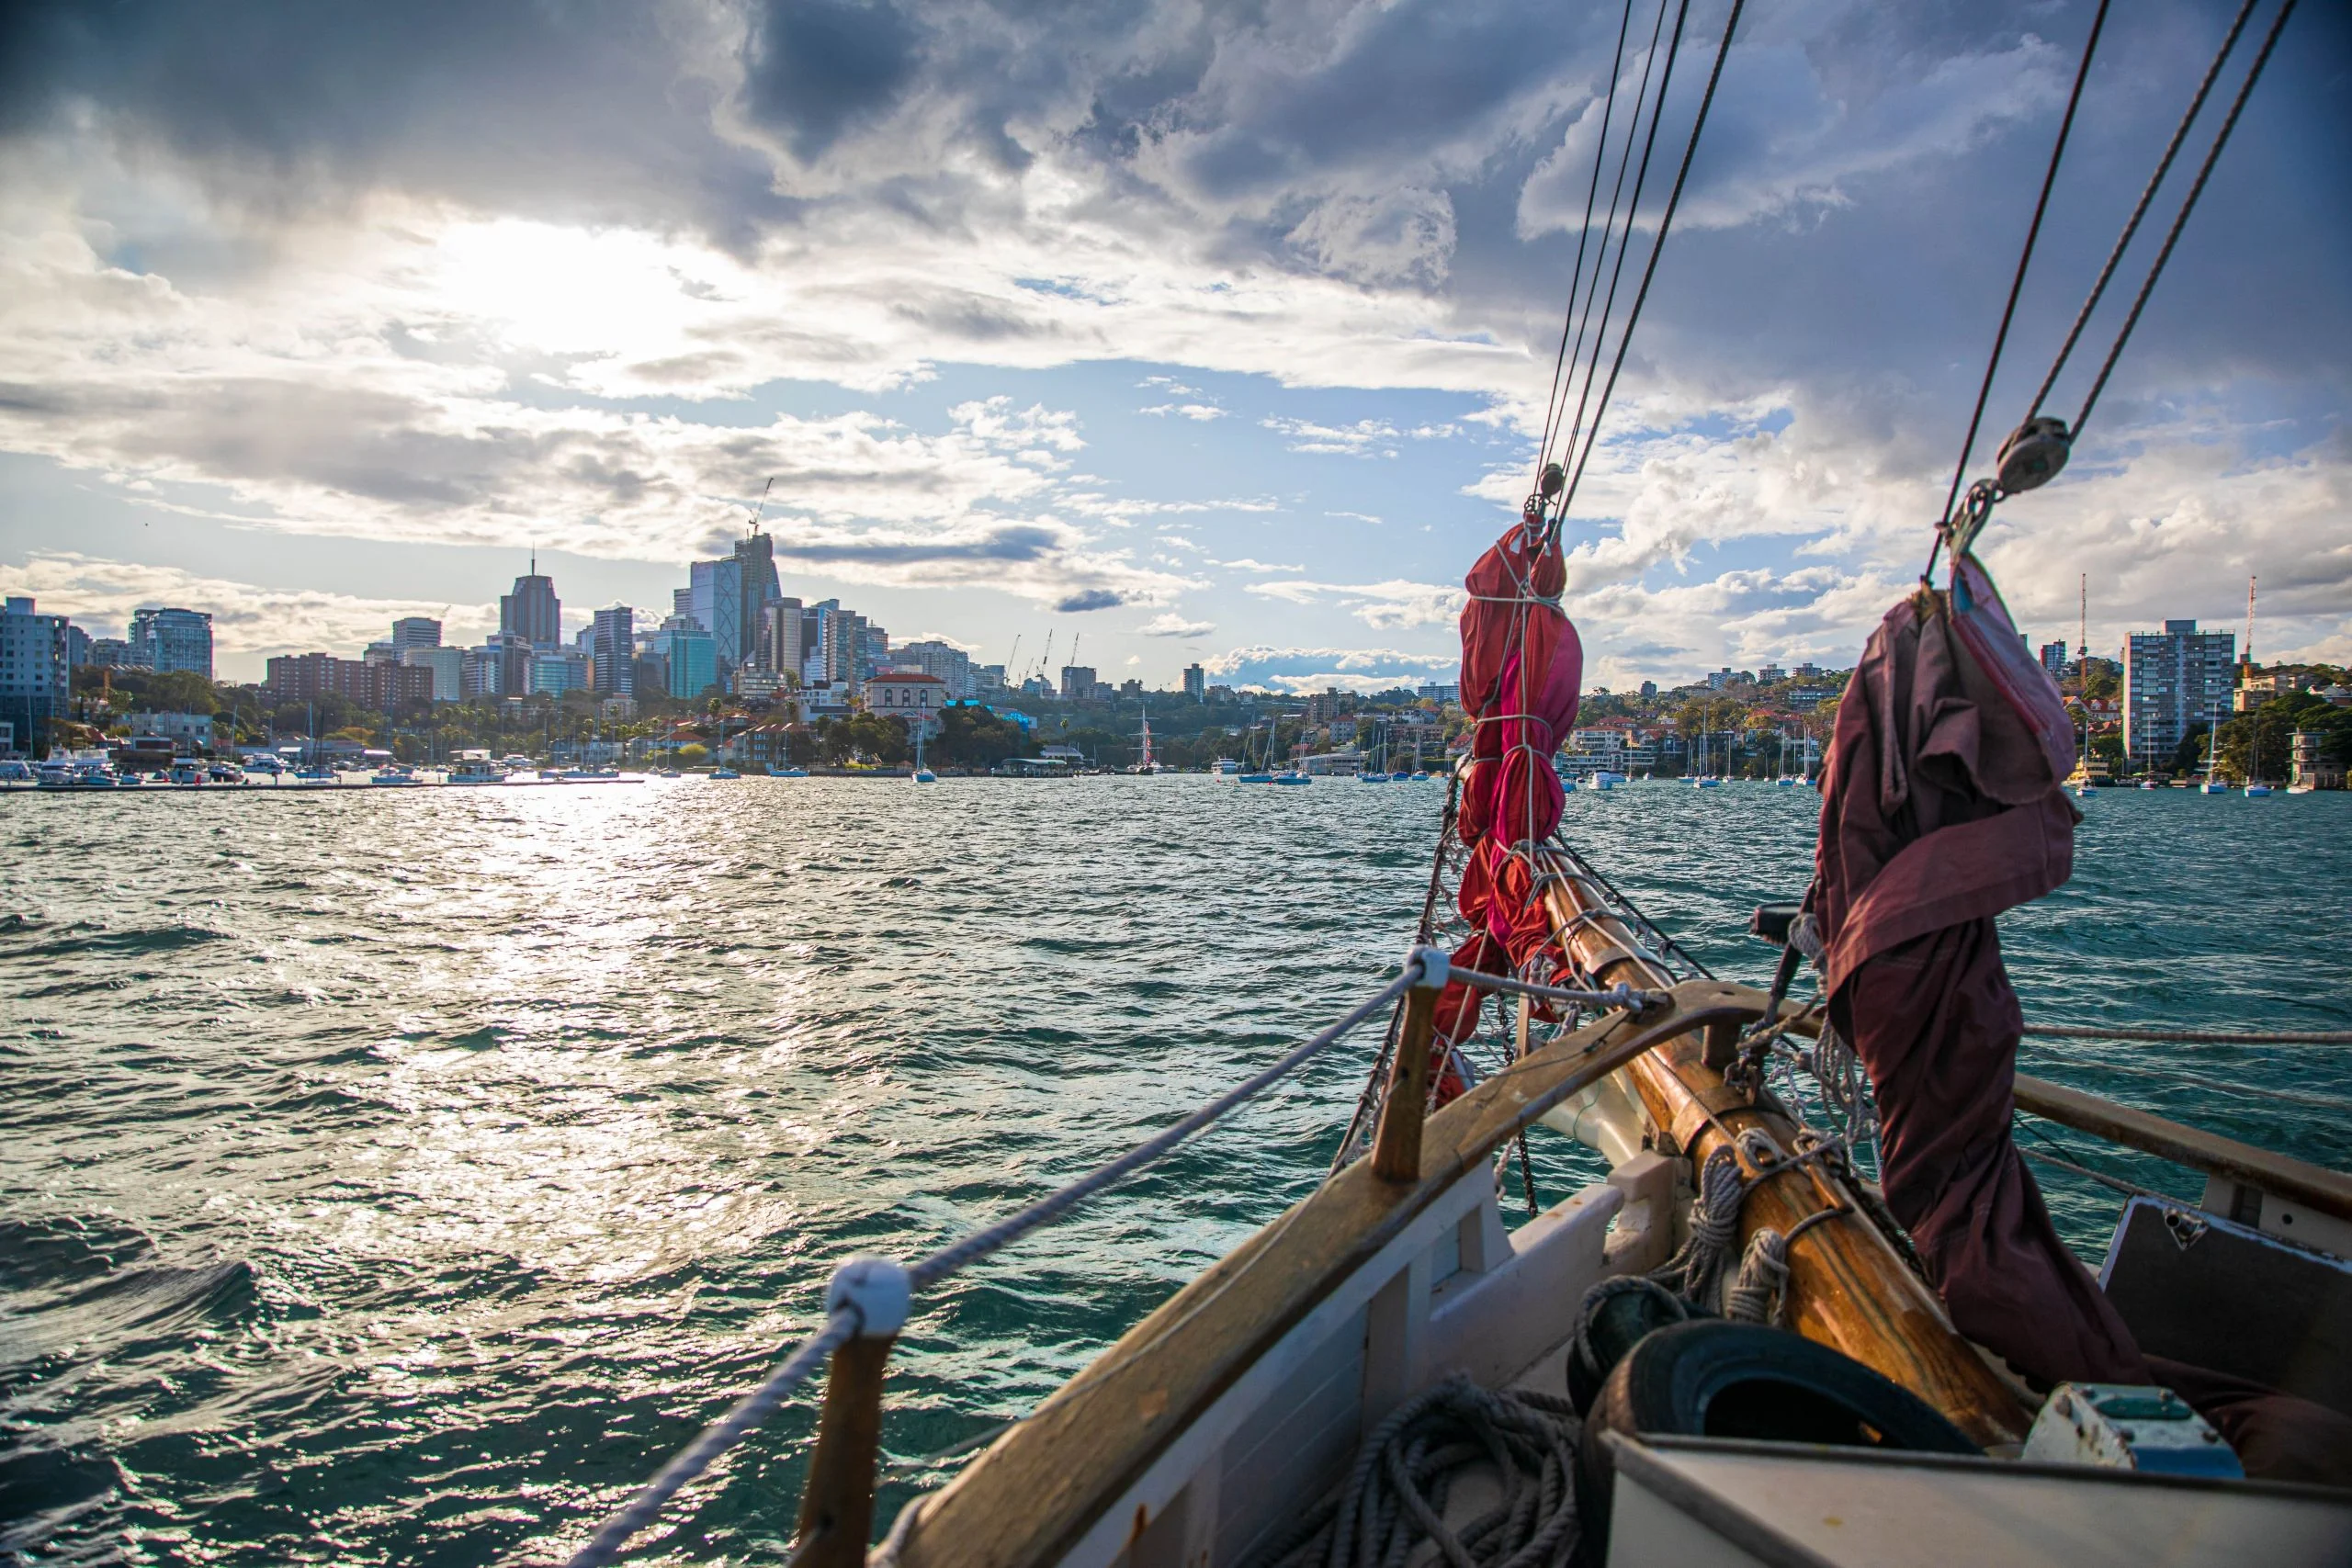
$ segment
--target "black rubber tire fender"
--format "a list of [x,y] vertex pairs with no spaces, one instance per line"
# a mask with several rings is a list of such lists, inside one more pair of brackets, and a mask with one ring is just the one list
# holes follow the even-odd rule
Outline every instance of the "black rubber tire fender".
[[1583,1562],[1599,1563],[1606,1561],[1614,1462],[1602,1435],[1722,1437],[1936,1453],[1977,1454],[1982,1451],[1941,1414],[1909,1392],[1859,1361],[1793,1333],[1752,1324],[1696,1320],[1652,1331],[1616,1364],[1587,1416],[1577,1455],[1577,1489]]

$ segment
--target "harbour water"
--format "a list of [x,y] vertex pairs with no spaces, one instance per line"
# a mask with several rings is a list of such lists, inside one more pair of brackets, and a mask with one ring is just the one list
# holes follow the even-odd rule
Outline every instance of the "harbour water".
[[[1026,783],[683,782],[592,791],[352,791],[292,810],[232,798],[13,798],[0,812],[0,1562],[462,1563],[544,1557],[571,1541],[814,1324],[824,1274],[854,1250],[909,1256],[1031,1199],[1175,1118],[1363,996],[1402,952],[1424,889],[1443,784],[1246,789],[1196,776]],[[2003,923],[2028,1017],[2049,1022],[2352,1028],[2352,795],[2211,799],[2177,792],[2107,794],[2086,804],[2073,885]],[[953,1281],[922,1304],[894,1363],[885,1448],[904,1461],[1025,1411],[1159,1301],[1319,1179],[1375,1044],[1367,1033],[1126,1189]],[[1818,799],[1808,790],[1649,784],[1571,795],[1564,832],[1722,975],[1761,980],[1769,954],[1739,934],[1753,904],[1802,890]],[[2028,1069],[2338,1168],[2352,1165],[2352,1052],[2079,1044],[2027,1048]],[[786,1410],[671,1512],[642,1561],[782,1561],[811,1420],[806,1402]],[[2078,1178],[2041,1171],[2071,1242],[2095,1258],[2118,1200]],[[2193,1196],[2197,1179],[2151,1160],[2099,1150],[2088,1161],[2140,1184]],[[1549,1201],[1584,1168],[1554,1147],[1541,1169]],[[938,1470],[892,1479],[887,1514]]]

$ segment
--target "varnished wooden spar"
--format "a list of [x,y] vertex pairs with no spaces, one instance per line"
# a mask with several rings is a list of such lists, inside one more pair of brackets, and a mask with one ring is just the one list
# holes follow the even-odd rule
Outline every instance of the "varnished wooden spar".
[[[1741,1217],[1741,1241],[1766,1224],[1787,1235],[1800,1220],[1842,1201],[1852,1217],[1814,1224],[1790,1248],[1789,1319],[1800,1332],[1860,1360],[1922,1396],[1979,1443],[1992,1445],[2021,1439],[2029,1415],[1975,1350],[1951,1326],[1940,1305],[1864,1216],[1833,1175],[1815,1165],[1762,1179],[1749,1194]],[[1652,1122],[1700,1168],[1709,1155],[1749,1127],[1762,1127],[1787,1151],[1797,1129],[1784,1117],[1754,1108],[1709,1065],[1703,1032],[1687,1034],[1629,1065],[1626,1073]],[[1611,908],[1600,888],[1555,856],[1544,896],[1576,968],[1593,985],[1658,988],[1671,979]]]
[[[1550,1044],[1479,1084],[1425,1121],[1415,1180],[1383,1180],[1367,1157],[1352,1164],[1179,1292],[983,1454],[928,1505],[904,1539],[899,1568],[1043,1568],[1063,1557],[1191,1424],[1302,1319],[1407,1229],[1412,1220],[1551,1108],[1664,1041],[1715,1022],[1761,1017],[1763,993],[1710,982],[1675,987],[1669,1012],[1634,1021],[1619,1014]],[[1575,1303],[1562,1302],[1562,1337]]]

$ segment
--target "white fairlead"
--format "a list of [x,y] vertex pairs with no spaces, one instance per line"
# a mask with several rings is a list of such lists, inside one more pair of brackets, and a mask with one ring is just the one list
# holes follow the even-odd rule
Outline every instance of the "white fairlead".
[[908,1316],[912,1283],[908,1270],[898,1260],[864,1254],[851,1258],[836,1268],[828,1283],[825,1301],[828,1314],[848,1308],[859,1315],[856,1337],[868,1339],[896,1337]]
[[1413,983],[1416,989],[1442,989],[1449,983],[1451,960],[1450,955],[1445,950],[1432,946],[1419,946],[1409,952],[1407,963],[1408,968],[1418,962],[1420,975]]

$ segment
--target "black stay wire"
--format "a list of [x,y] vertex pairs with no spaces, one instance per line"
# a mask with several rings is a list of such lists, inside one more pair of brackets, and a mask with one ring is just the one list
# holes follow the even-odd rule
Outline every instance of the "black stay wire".
[[[1661,0],[1639,82],[1608,210],[1604,218],[1600,249],[1596,255],[1594,271],[1586,288],[1569,362],[1568,378],[1560,390],[1560,415],[1566,413],[1567,397],[1579,373],[1587,333],[1591,332],[1597,359],[1599,345],[1605,332],[1608,310],[1605,306],[1597,324],[1593,312],[1611,240],[1615,237],[1621,258],[1630,242],[1634,212],[1638,207],[1643,179],[1635,180],[1633,205],[1625,209],[1626,228],[1621,235],[1617,231],[1617,217],[1624,197],[1626,175],[1633,163],[1634,145],[1640,139],[1642,109],[1648,97],[1650,77],[1659,60],[1659,39],[1663,34],[1666,16],[1674,0]],[[1666,84],[1662,82],[1657,107],[1652,110],[1652,138]],[[1584,398],[1589,399],[1591,382],[1589,370],[1584,370]],[[1551,457],[1548,442],[1539,456],[1539,465]],[[1556,437],[1563,428],[1555,416],[1551,432]],[[1569,430],[1566,449],[1572,450],[1577,433]],[[1667,58],[1667,79],[1671,80],[1672,52]],[[1580,422],[1584,403],[1579,402],[1578,418]],[[1688,0],[1681,0],[1687,13]]]
[[1734,0],[1658,229],[1632,305],[1583,447],[1559,502],[1557,517],[1564,518],[1597,439],[1599,427],[1616,383],[1682,194],[1745,2]]
[[[1593,331],[1591,355],[1584,369],[1583,387],[1563,448],[1563,457],[1574,456],[1578,436],[1588,432],[1584,418],[1598,372],[1598,364],[1613,310],[1614,299],[1634,231],[1689,9],[1690,0],[1679,0],[1671,39],[1667,47],[1665,63],[1635,177],[1632,198],[1626,208],[1624,231],[1621,236],[1608,291]],[[1566,493],[1554,521],[1566,514]],[[1661,0],[1659,20],[1663,24],[1667,0]],[[1597,266],[1593,283],[1597,292],[1600,276]],[[1654,33],[1652,59],[1657,58],[1657,42]],[[1600,410],[1593,410],[1596,427]],[[1623,169],[1622,161],[1619,178],[1622,186]],[[1631,157],[1630,137],[1625,154]]]
[[[1960,491],[2022,288],[2109,8],[2109,0],[2099,0],[2027,233],[1941,515],[1948,527]],[[1932,550],[1927,572],[1932,572],[1934,557]],[[1939,530],[1937,544],[1940,547],[1942,533]]]
[[2154,199],[2259,0],[2244,0],[2226,35],[2100,271],[2042,382],[2028,407],[2029,419],[2040,412]]
[[1545,423],[1536,458],[1538,483],[1556,427],[1556,418],[1566,409],[1560,387],[1566,362],[1570,334],[1577,319],[1576,300],[1582,283],[1582,265],[1590,233],[1590,223],[1611,125],[1618,85],[1623,73],[1623,49],[1630,28],[1634,0],[1624,0],[1602,120],[1596,143],[1587,199],[1555,363],[1554,378],[1547,400]]
[[2096,378],[2073,428],[2078,434],[2099,397],[2243,110],[2298,0],[2284,0],[2213,141]]

